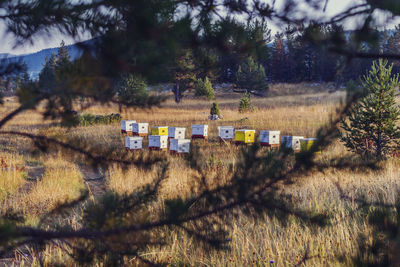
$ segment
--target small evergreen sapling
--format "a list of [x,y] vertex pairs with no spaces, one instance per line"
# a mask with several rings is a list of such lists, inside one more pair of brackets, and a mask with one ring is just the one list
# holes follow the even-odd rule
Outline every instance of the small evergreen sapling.
[[239,112],[242,113],[246,112],[251,111],[251,102],[250,95],[247,91],[240,100],[239,105]]
[[218,102],[214,102],[214,104],[213,102],[210,110],[210,114],[211,116],[214,115],[218,115],[216,116],[220,117],[220,110],[218,104]]
[[400,134],[399,127],[395,125],[399,119],[400,111],[395,99],[397,90],[399,85],[399,75],[392,76],[391,73],[393,65],[388,66],[387,61],[379,60],[379,62],[374,62],[368,75],[364,76],[362,84],[368,95],[362,99],[353,108],[349,114],[348,121],[343,120],[341,127],[344,131],[341,138],[345,145],[348,149],[364,156],[374,156],[378,159],[391,154],[398,147]]

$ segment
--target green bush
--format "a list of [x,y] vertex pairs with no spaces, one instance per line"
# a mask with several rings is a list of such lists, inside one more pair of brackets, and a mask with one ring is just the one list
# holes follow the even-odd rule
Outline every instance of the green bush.
[[209,100],[214,99],[215,95],[214,90],[211,83],[208,78],[207,76],[204,80],[204,81],[201,79],[197,79],[196,83],[195,84],[195,95],[198,96],[206,96]]
[[212,103],[212,105],[210,111],[210,115],[216,115],[220,116],[220,110],[217,102],[216,102]]
[[247,91],[240,100],[239,105],[239,112],[241,113],[248,112],[252,110],[251,103],[250,95]]
[[85,113],[77,115],[77,126],[88,126],[98,124],[110,124],[116,122],[120,122],[122,118],[121,118],[120,114],[116,114],[100,115],[95,115],[88,113]]

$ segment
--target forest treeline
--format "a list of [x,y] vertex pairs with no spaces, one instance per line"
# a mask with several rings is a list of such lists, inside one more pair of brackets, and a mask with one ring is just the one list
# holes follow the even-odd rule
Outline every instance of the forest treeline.
[[[374,30],[368,43],[362,40],[360,31],[345,31],[342,26],[335,24],[300,27],[288,26],[282,31],[272,35],[271,30],[265,21],[253,20],[245,23],[234,19],[224,19],[209,25],[209,29],[201,35],[202,46],[193,46],[189,40],[179,40],[179,49],[167,56],[162,52],[163,46],[149,48],[142,47],[134,51],[130,51],[129,60],[140,66],[140,72],[146,79],[149,84],[171,82],[175,84],[174,89],[175,99],[178,103],[187,89],[192,89],[197,79],[209,78],[212,83],[233,83],[238,88],[256,91],[266,91],[269,83],[328,82],[334,82],[339,86],[363,76],[372,64],[373,58],[354,57],[354,55],[348,55],[344,51],[355,51],[373,54],[394,54],[400,51],[400,25],[390,30]],[[0,82],[3,91],[19,84],[8,78]],[[400,62],[393,60],[389,63],[394,63],[393,72],[397,74],[400,70]],[[147,68],[148,63],[157,66],[157,71]],[[103,44],[107,48],[107,38],[98,38]],[[16,78],[26,77],[26,73]]]

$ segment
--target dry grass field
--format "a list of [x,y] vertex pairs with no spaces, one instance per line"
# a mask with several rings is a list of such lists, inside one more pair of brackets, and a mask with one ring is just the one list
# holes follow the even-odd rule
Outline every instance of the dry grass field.
[[[386,161],[382,170],[364,172],[359,170],[340,170],[332,167],[322,172],[315,171],[297,179],[294,184],[282,186],[282,193],[292,194],[292,203],[295,207],[314,212],[326,212],[332,215],[330,224],[323,228],[306,224],[294,216],[289,216],[284,222],[266,213],[262,217],[253,218],[243,215],[234,218],[230,234],[229,250],[204,250],[181,231],[165,232],[169,245],[161,248],[149,247],[141,256],[159,262],[168,262],[173,266],[270,266],[270,260],[276,266],[351,266],[351,257],[356,256],[358,249],[358,235],[371,233],[371,229],[365,221],[365,214],[358,211],[358,204],[352,200],[363,194],[368,195],[369,199],[390,203],[395,202],[400,184],[398,170],[400,163],[394,159]],[[132,167],[125,169],[115,165],[98,173],[89,171],[81,159],[67,156],[60,151],[52,151],[48,154],[38,151],[29,140],[13,136],[0,136],[0,213],[21,212],[30,219],[25,224],[36,225],[41,222],[41,216],[64,201],[76,198],[83,189],[89,188],[92,201],[108,190],[121,194],[129,193],[154,180],[156,169],[145,170]],[[183,126],[188,128],[187,137],[191,134],[190,125],[204,123],[209,125],[210,141],[200,148],[207,162],[220,163],[227,180],[210,180],[211,184],[224,184],[229,178],[229,170],[226,166],[235,162],[239,151],[236,147],[218,144],[217,139],[217,125],[227,125],[257,129],[281,130],[281,135],[299,135],[313,137],[319,128],[327,123],[346,95],[340,91],[330,93],[326,90],[320,93],[310,93],[252,98],[253,105],[257,107],[257,111],[243,114],[238,112],[239,94],[218,93],[217,97],[223,117],[220,121],[207,121],[211,103],[203,99],[190,97],[177,104],[170,98],[159,107],[148,109],[125,109],[121,111],[122,117],[156,125]],[[17,130],[43,134],[66,140],[73,137],[84,143],[93,142],[97,146],[120,149],[125,154],[119,124],[90,126],[68,129],[55,126],[40,116],[39,111],[25,112],[6,124],[3,130]],[[148,209],[149,214],[156,214],[163,209],[163,200],[178,196],[189,195],[198,183],[196,173],[187,167],[182,158],[165,154],[170,164],[167,180],[162,183],[160,195]],[[55,244],[44,248],[44,265],[49,266],[57,263],[69,266],[74,265],[64,250]],[[30,248],[22,248],[15,252],[16,257],[3,262],[17,266],[33,266],[38,264],[36,255]],[[317,161],[329,162],[333,157],[349,153],[338,141],[318,155]],[[116,105],[104,106],[92,106],[84,111],[94,114],[120,113]],[[15,98],[7,98],[5,104],[0,107],[0,118],[17,106]],[[68,218],[68,223],[74,228],[80,228],[80,211],[75,209]],[[338,183],[349,199],[343,199],[338,189]],[[310,257],[305,263],[301,260],[306,250]],[[104,176],[103,180],[90,181],[97,175]],[[136,264],[128,258],[127,263]]]

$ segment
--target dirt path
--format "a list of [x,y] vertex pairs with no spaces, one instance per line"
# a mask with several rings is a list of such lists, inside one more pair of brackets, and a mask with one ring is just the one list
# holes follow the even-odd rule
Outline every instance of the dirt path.
[[85,184],[87,185],[89,192],[90,195],[95,198],[100,196],[104,194],[107,189],[106,180],[106,178],[104,173],[105,172],[100,169],[95,169],[90,166],[84,165],[78,165],[79,169],[82,174],[84,178]]

